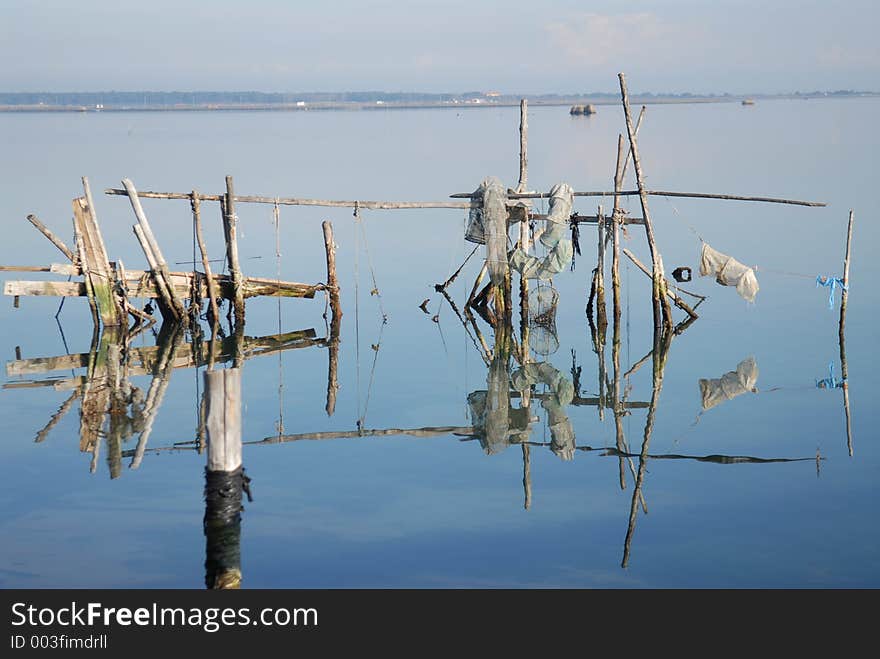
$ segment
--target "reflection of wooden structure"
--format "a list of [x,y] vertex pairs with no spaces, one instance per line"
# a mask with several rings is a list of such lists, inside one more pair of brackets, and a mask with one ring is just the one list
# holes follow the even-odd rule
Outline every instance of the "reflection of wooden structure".
[[[121,475],[121,459],[131,457],[130,468],[137,468],[143,459],[156,417],[174,370],[207,367],[225,363],[239,363],[250,358],[310,347],[327,347],[331,352],[328,379],[335,382],[338,365],[338,322],[334,322],[330,337],[317,337],[314,328],[261,337],[233,336],[208,341],[186,342],[182,325],[164,325],[155,346],[132,346],[119,329],[109,328],[94,338],[89,353],[11,361],[6,364],[7,376],[47,374],[54,371],[86,368],[85,375],[6,383],[3,388],[29,388],[37,386],[51,386],[57,390],[74,390],[39,433],[34,441],[43,442],[51,430],[72,407],[77,399],[81,399],[80,426],[80,451],[92,453],[91,470],[95,472],[102,439],[106,439],[111,479]],[[153,377],[146,392],[131,384],[131,378],[145,375]],[[123,444],[136,435],[137,443],[135,449],[123,450]],[[204,423],[200,423],[198,435],[204,437]],[[197,443],[200,450],[205,446],[201,438]]]

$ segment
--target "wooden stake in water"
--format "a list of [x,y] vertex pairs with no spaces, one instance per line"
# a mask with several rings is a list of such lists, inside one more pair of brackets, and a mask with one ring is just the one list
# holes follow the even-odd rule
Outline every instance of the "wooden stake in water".
[[241,369],[235,368],[204,372],[204,382],[207,400],[206,420],[207,438],[207,467],[209,471],[233,472],[242,466],[241,401]]
[[848,290],[850,281],[849,277],[852,233],[854,217],[854,211],[850,210],[849,215],[843,277],[843,282],[845,286],[842,291],[841,298],[839,328],[839,343],[841,366],[841,375],[843,379],[842,387],[844,400],[844,407],[846,419],[846,428],[848,451],[849,455],[853,457],[853,448],[849,396],[847,379],[848,373],[845,349],[845,322],[847,306]]

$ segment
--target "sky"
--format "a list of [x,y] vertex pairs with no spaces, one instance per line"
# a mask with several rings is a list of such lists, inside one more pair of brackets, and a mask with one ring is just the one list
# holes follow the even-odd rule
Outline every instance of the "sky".
[[512,94],[615,92],[618,72],[625,72],[632,92],[761,93],[848,89],[880,91],[880,4],[875,0],[597,0],[505,0],[212,0],[208,1],[0,0],[0,91],[195,90],[453,92],[494,90]]

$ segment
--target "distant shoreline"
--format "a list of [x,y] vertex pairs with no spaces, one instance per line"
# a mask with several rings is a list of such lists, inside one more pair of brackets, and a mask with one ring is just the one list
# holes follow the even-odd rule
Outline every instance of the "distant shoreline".
[[[518,107],[521,98],[507,97],[499,98],[471,97],[466,99],[411,101],[380,100],[374,101],[308,101],[255,103],[251,102],[185,103],[165,103],[123,104],[105,103],[83,104],[72,103],[0,104],[0,112],[17,113],[98,112],[194,112],[217,111],[301,111],[432,109],[444,108],[467,109],[509,107]],[[632,96],[630,102],[638,105],[667,104],[732,103],[750,105],[758,102],[780,100],[807,100],[878,97],[880,92],[827,93],[815,92],[806,94],[700,96],[690,95],[662,96],[658,95]],[[589,104],[597,106],[619,105],[620,100],[609,95],[599,97],[577,96],[548,99],[525,97],[531,106],[551,106],[560,107]]]

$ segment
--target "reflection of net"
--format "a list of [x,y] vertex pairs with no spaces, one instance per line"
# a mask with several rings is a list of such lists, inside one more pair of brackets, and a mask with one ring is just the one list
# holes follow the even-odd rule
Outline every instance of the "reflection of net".
[[528,305],[529,313],[529,346],[537,354],[544,356],[552,354],[559,348],[555,318],[559,295],[554,286],[540,285],[529,293]]

